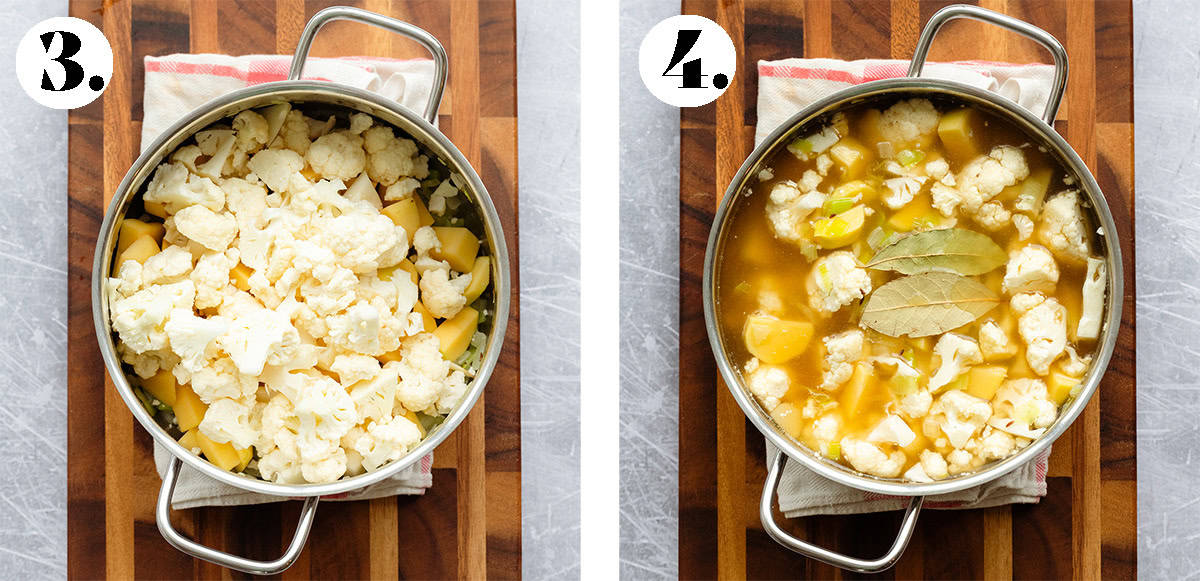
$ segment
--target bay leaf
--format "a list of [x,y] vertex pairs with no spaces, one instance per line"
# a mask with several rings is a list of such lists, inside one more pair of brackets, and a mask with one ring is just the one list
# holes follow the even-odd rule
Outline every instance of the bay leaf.
[[928,272],[900,278],[889,282],[874,291],[864,305],[861,317],[862,324],[881,333],[894,337],[902,336],[919,337],[940,334],[973,322],[999,304],[1000,298],[986,286],[971,278],[944,272]]
[[977,275],[986,273],[1006,263],[1007,256],[1003,249],[985,234],[963,229],[943,229],[926,231],[905,237],[881,249],[865,267],[880,270],[890,270],[909,275],[927,272],[947,272],[965,275]]

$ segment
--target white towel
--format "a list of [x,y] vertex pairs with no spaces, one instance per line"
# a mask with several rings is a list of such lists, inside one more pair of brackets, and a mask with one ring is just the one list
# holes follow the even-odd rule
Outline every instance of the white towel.
[[[869,60],[805,59],[794,58],[777,61],[759,61],[756,144],[794,114],[810,104],[843,88],[870,81],[905,76],[910,62],[894,60]],[[798,462],[787,460],[778,490],[780,512],[790,518],[822,514],[851,514],[904,509],[907,498],[872,493],[834,483],[804,468]],[[979,61],[964,61],[952,63],[926,63],[922,76],[956,81],[995,92],[1025,107],[1040,116],[1048,98],[1053,76],[1053,67],[1045,64],[1016,64]],[[1046,492],[1047,450],[1033,461],[990,483],[955,493],[930,497],[924,503],[925,508],[978,508],[1017,503],[1036,503]],[[766,455],[770,461],[778,451],[769,442]]]
[[[143,107],[142,150],[182,116],[215,97],[252,85],[286,79],[291,60],[291,56],[271,55],[250,55],[236,57],[212,54],[178,54],[162,57],[146,57]],[[331,81],[375,92],[417,112],[423,111],[432,87],[433,61],[347,57],[338,59],[308,58],[303,78]],[[288,499],[249,492],[214,480],[185,465],[182,469],[173,496],[173,507],[178,509],[215,505],[243,505],[283,501]],[[432,453],[390,478],[365,488],[337,495],[323,497],[323,500],[357,500],[399,495],[419,495],[432,485]],[[160,477],[164,475],[171,458],[170,453],[156,443],[154,457]]]

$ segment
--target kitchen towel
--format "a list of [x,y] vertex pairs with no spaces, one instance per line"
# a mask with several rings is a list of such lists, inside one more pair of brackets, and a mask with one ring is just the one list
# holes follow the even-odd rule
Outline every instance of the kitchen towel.
[[[212,99],[248,86],[287,79],[292,56],[278,55],[260,55],[234,56],[211,54],[176,54],[163,57],[145,57],[145,71],[142,136],[141,146],[143,150],[182,116]],[[375,58],[345,57],[335,59],[309,58],[304,69],[304,78],[329,81],[375,92],[413,111],[422,112],[432,88],[433,64],[428,59],[406,60]],[[287,499],[249,492],[214,480],[185,465],[181,471],[173,497],[173,507],[179,509],[215,505],[243,505],[282,501]],[[399,495],[419,495],[432,485],[432,453],[392,477],[365,488],[337,495],[325,496],[322,500],[356,500]],[[156,443],[154,457],[160,477],[164,475],[171,458],[170,453]]]
[[[759,61],[756,145],[793,115],[812,103],[846,87],[870,81],[905,76],[910,62],[895,60],[868,60],[806,59],[793,58],[777,61]],[[851,514],[904,509],[908,498],[876,494],[845,486],[826,479],[789,460],[785,464],[778,491],[780,512],[790,518],[822,514]],[[955,81],[998,93],[1040,116],[1048,99],[1053,77],[1053,67],[1045,64],[1016,64],[979,61],[963,61],[948,63],[927,63],[921,76]],[[1048,449],[1031,462],[987,484],[950,494],[927,497],[923,506],[937,509],[978,508],[1017,503],[1036,503],[1045,493]],[[770,461],[779,451],[768,442],[767,456]]]

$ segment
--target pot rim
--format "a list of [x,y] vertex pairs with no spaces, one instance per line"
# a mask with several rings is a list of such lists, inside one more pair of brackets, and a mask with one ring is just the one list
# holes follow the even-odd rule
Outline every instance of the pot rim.
[[[507,245],[499,215],[477,172],[455,145],[431,123],[395,102],[365,90],[324,81],[286,80],[247,87],[221,96],[201,105],[173,124],[139,155],[117,188],[107,209],[98,234],[92,269],[91,294],[94,328],[105,368],[122,399],[144,429],[175,457],[208,477],[243,490],[273,496],[298,498],[322,496],[357,490],[384,480],[417,462],[447,438],[463,422],[482,393],[499,359],[507,326],[511,288]],[[185,140],[208,126],[239,111],[278,102],[307,103],[365,112],[403,131],[428,148],[467,180],[467,193],[482,218],[493,265],[492,270],[495,315],[480,366],[457,407],[414,448],[404,456],[375,471],[327,483],[313,484],[280,484],[227,472],[183,448],[143,407],[135,395],[118,356],[109,321],[106,287],[120,219],[159,163]]]
[[[1070,145],[1047,123],[1023,107],[994,93],[958,82],[920,77],[901,77],[870,82],[843,89],[804,108],[771,132],[753,151],[736,173],[715,213],[706,250],[703,279],[703,304],[707,334],[721,377],[746,416],[760,433],[789,458],[827,479],[865,491],[900,496],[922,496],[950,493],[992,481],[1031,461],[1049,447],[1078,417],[1098,388],[1115,348],[1124,302],[1122,257],[1115,223],[1108,205],[1093,175]],[[716,254],[735,201],[766,162],[792,136],[814,120],[865,100],[894,93],[949,98],[985,108],[1021,128],[1034,139],[1041,137],[1039,145],[1049,147],[1066,169],[1078,179],[1077,189],[1085,194],[1103,231],[1108,282],[1105,316],[1093,359],[1079,393],[1067,403],[1047,432],[1020,451],[1002,460],[988,464],[978,470],[931,483],[917,483],[866,475],[821,456],[781,431],[749,393],[725,350],[716,319],[714,294]]]

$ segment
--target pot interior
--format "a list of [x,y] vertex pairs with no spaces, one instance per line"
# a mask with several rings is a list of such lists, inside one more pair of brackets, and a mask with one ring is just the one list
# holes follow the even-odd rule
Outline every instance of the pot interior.
[[[1120,308],[1123,295],[1120,251],[1110,210],[1091,173],[1067,143],[1030,112],[1002,98],[964,85],[923,79],[896,79],[852,87],[836,94],[800,112],[763,141],[737,173],[717,211],[708,246],[704,284],[706,324],[720,373],[749,419],[768,440],[793,459],[824,476],[844,484],[879,493],[909,495],[945,493],[973,486],[1000,476],[1034,458],[1068,427],[1096,390],[1113,350],[1120,319]],[[724,269],[737,269],[741,258],[726,255],[731,238],[737,235],[733,226],[741,212],[763,211],[758,174],[795,139],[812,134],[829,124],[835,114],[860,107],[885,108],[898,101],[916,97],[928,99],[941,111],[968,105],[1007,122],[1030,143],[1048,154],[1078,188],[1092,233],[1099,229],[1105,234],[1092,237],[1092,253],[1107,260],[1107,293],[1103,319],[1092,361],[1077,392],[1061,406],[1057,419],[1039,439],[1004,459],[992,462],[974,470],[928,484],[912,483],[901,478],[885,478],[864,474],[833,460],[792,438],[760,405],[747,388],[740,364],[733,359],[744,354],[740,327],[734,331],[721,323],[721,287]],[[1067,188],[1055,184],[1046,196]]]

